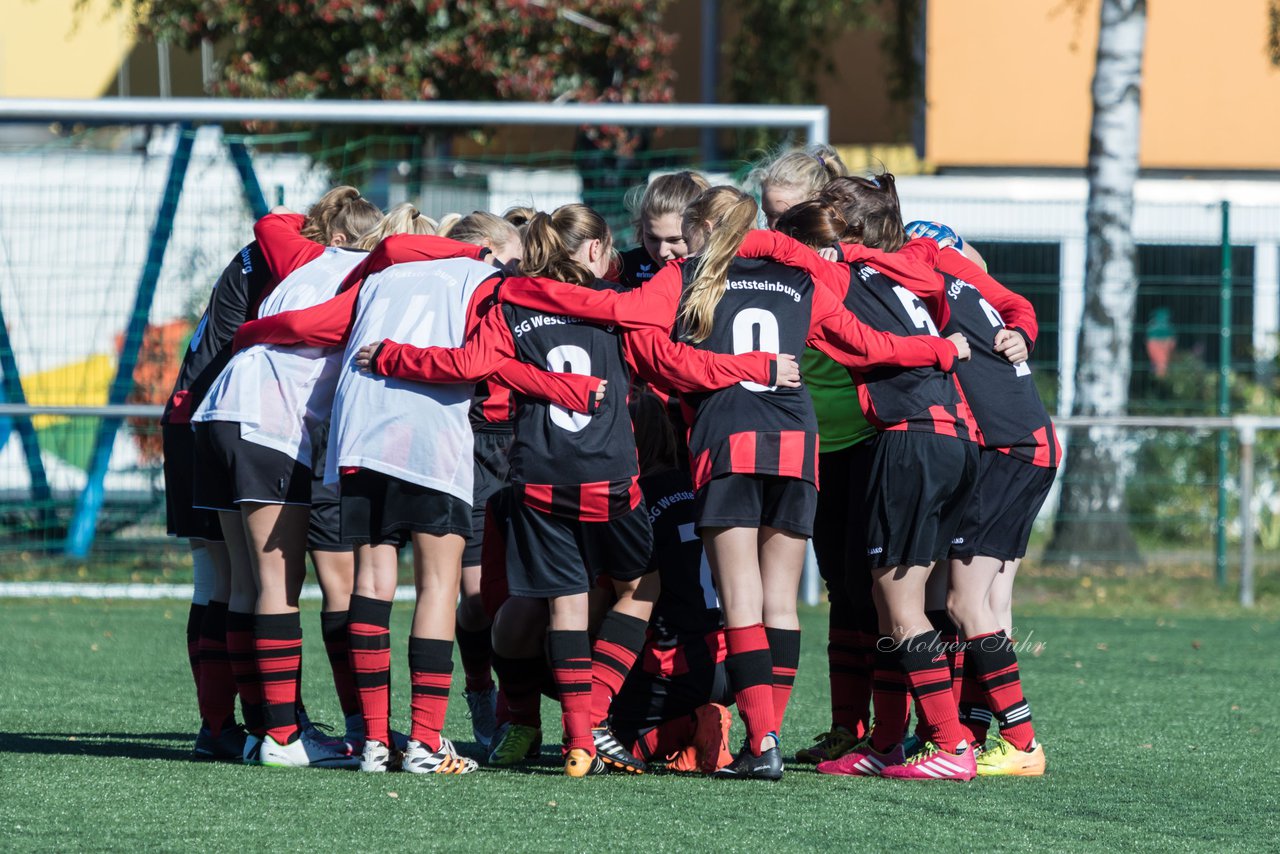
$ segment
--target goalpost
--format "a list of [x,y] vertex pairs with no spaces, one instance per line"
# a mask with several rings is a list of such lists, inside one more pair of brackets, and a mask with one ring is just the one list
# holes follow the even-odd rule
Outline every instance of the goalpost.
[[[0,547],[85,557],[104,529],[119,532],[112,540],[134,551],[164,535],[157,420],[168,392],[159,363],[177,364],[190,323],[229,256],[247,240],[251,223],[277,201],[302,209],[360,157],[385,202],[434,198],[441,209],[422,205],[429,215],[527,200],[546,206],[581,198],[589,190],[586,170],[543,155],[535,144],[527,155],[445,156],[424,179],[401,153],[379,160],[380,129],[528,128],[541,135],[559,129],[604,125],[651,129],[777,129],[801,133],[810,144],[828,142],[828,108],[821,106],[685,104],[580,104],[445,102],[350,102],[208,99],[119,98],[94,100],[0,99]],[[685,160],[637,160],[623,176],[605,162],[596,175],[621,209],[622,179],[641,184],[650,169],[695,163],[691,151]],[[369,140],[348,137],[335,153],[318,154],[309,129],[368,127]],[[221,129],[256,124],[307,128],[308,132],[243,136]],[[56,125],[58,135],[15,132],[28,125]],[[806,600],[817,601],[817,577],[806,579]],[[108,525],[103,509],[120,506]]]

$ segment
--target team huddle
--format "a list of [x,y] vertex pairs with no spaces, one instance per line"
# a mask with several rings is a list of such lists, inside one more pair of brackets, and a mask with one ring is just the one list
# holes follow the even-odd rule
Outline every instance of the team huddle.
[[[1012,582],[1060,460],[1060,446],[1027,364],[1038,330],[1031,304],[990,277],[978,252],[941,223],[903,223],[893,176],[851,177],[832,148],[814,146],[775,154],[751,173],[761,199],[687,171],[658,176],[632,198],[639,246],[619,254],[605,219],[584,204],[430,218],[406,203],[385,214],[349,186],[331,190],[304,215],[273,209],[221,275],[189,345],[163,419],[169,533],[190,539],[196,580],[186,637],[201,719],[195,757],[276,766],[464,775],[480,768],[443,734],[457,644],[473,732],[487,766],[516,767],[542,752],[541,698],[559,700],[566,775],[666,771],[777,781],[785,769],[780,736],[801,652],[797,594],[809,540],[828,590],[831,727],[793,755],[824,774],[918,780],[1042,774],[1046,763],[1021,686],[1011,624]],[[323,596],[321,630],[346,728],[339,736],[310,721],[301,694],[302,627],[298,605],[309,553]],[[415,599],[408,645],[409,732],[391,729],[391,615],[402,549],[411,546]],[[728,743],[735,705],[747,738],[735,754]]]

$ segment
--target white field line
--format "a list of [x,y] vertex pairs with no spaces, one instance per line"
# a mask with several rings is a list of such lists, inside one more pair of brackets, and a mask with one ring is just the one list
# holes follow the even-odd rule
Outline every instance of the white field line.
[[[186,584],[103,583],[58,582],[0,582],[0,598],[70,598],[136,600],[160,600],[177,599],[190,600],[194,585]],[[412,601],[416,598],[413,586],[403,585],[396,588],[395,601]],[[321,591],[318,585],[305,585],[300,598],[306,600],[321,600]]]

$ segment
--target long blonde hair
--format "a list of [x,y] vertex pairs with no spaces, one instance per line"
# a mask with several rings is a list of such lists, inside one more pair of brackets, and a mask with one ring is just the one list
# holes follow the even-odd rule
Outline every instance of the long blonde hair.
[[776,151],[760,162],[749,174],[749,181],[763,191],[767,187],[792,189],[800,193],[804,199],[810,199],[831,181],[848,174],[847,168],[834,148],[825,144],[812,144],[802,148]]
[[442,236],[474,245],[488,245],[490,249],[495,251],[513,241],[520,242],[520,233],[517,227],[501,217],[487,211],[474,211],[464,216],[451,214],[442,220],[437,233]]
[[589,240],[601,240],[604,253],[612,252],[612,235],[607,223],[596,211],[581,203],[572,203],[558,207],[550,214],[538,212],[529,220],[523,235],[524,252],[521,267],[523,273],[528,276],[549,278],[580,285],[591,284],[596,278],[593,272],[572,257]]
[[715,310],[726,289],[728,270],[746,235],[755,226],[758,207],[753,197],[733,187],[719,186],[700,194],[685,210],[684,221],[686,231],[692,228],[711,229],[710,236],[694,261],[694,280],[684,291],[678,319],[683,330],[682,337],[695,344],[705,340],[712,331]]
[[322,196],[309,210],[301,232],[303,238],[327,245],[331,243],[334,236],[339,233],[345,234],[349,243],[354,241],[377,223],[382,214],[380,209],[362,196],[357,188],[347,185],[333,188]]
[[372,249],[387,236],[399,234],[434,235],[437,230],[437,223],[431,218],[424,215],[411,203],[405,202],[396,206],[371,228],[362,234],[354,244],[354,248],[368,251]]

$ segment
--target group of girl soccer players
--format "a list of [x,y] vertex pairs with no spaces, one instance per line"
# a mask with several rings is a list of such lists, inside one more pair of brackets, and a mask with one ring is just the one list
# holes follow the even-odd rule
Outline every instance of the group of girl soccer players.
[[[1029,303],[988,275],[979,255],[944,224],[902,222],[893,176],[851,177],[830,147],[781,152],[753,173],[762,200],[689,171],[658,176],[637,194],[637,248],[618,254],[606,220],[584,204],[430,219],[408,204],[384,214],[349,186],[330,191],[305,216],[274,210],[220,277],[187,352],[164,421],[170,533],[191,539],[197,584],[186,633],[202,721],[195,756],[265,765],[464,775],[480,766],[443,735],[456,638],[478,758],[492,767],[513,767],[540,755],[543,695],[559,700],[566,775],[668,771],[775,780],[784,773],[781,733],[801,652],[797,592],[810,539],[828,589],[831,727],[793,757],[825,774],[924,780],[1043,774],[1044,757],[1020,683],[1010,618],[1012,581],[1061,453],[1027,365],[1038,327]],[[346,727],[333,737],[309,720],[300,693],[302,629],[298,606],[309,551],[324,595],[320,625]],[[415,600],[409,635],[409,732],[392,730],[390,619],[402,549],[411,545]],[[745,743],[730,752],[731,705],[745,724]]]

